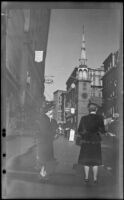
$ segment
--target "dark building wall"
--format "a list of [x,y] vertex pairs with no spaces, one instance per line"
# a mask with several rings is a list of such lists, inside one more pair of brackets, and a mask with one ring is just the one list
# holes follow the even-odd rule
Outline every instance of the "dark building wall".
[[[118,50],[115,54],[111,54],[108,57],[104,62],[105,74],[103,78],[103,107],[104,113],[107,117],[110,116],[114,116],[114,113],[118,113],[119,111],[119,102],[118,104],[119,96],[119,67],[120,69],[118,62]],[[114,62],[113,59],[113,55],[114,55]]]
[[[20,9],[20,7],[16,8],[10,7],[12,8],[6,7],[3,11],[5,15],[3,15],[3,30],[5,29],[3,44],[2,49],[5,49],[5,59],[3,58],[5,62],[3,63],[2,68],[6,69],[4,79],[2,79],[2,85],[6,91],[6,95],[4,95],[4,102],[6,102],[5,108],[6,114],[5,112],[6,118],[6,128],[8,129],[7,134],[14,133],[13,129],[15,129],[17,120],[17,116],[20,115],[21,109],[23,108],[24,115],[32,116],[30,112],[39,110],[41,104],[44,97],[44,76],[45,62],[47,47],[48,33],[49,29],[50,13],[50,9],[30,9],[30,4],[28,9]],[[43,61],[38,63],[35,62],[35,50],[43,51]],[[6,82],[6,88],[4,87]],[[2,35],[3,38],[3,32]]]
[[62,99],[62,103],[61,107],[62,113],[61,112],[62,116],[62,121],[64,125],[66,121],[65,117],[65,113],[66,103],[65,105],[66,101],[66,92],[63,92],[61,95]]

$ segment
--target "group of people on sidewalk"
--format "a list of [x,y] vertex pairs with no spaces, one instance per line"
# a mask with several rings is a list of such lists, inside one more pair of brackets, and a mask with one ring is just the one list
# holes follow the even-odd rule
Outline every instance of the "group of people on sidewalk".
[[[98,183],[98,167],[103,164],[102,163],[101,142],[102,139],[101,134],[103,135],[107,135],[107,132],[104,124],[104,120],[102,116],[97,114],[97,110],[98,108],[97,104],[90,102],[88,105],[89,114],[85,116],[82,117],[79,124],[77,137],[76,144],[81,146],[80,147],[80,151],[79,155],[78,164],[80,164],[85,167],[84,168],[84,173],[85,175],[84,180],[86,183],[89,182],[89,173],[90,167],[92,167],[93,173],[93,179],[95,184]],[[37,118],[36,121],[38,129],[37,134],[37,160],[39,167],[39,175],[41,179],[46,179],[48,176],[47,167],[47,163],[54,160],[53,142],[54,140],[57,136],[57,132],[56,132],[58,127],[57,122],[53,119],[52,115],[48,115],[48,110],[46,107],[45,102],[44,102],[40,113]]]

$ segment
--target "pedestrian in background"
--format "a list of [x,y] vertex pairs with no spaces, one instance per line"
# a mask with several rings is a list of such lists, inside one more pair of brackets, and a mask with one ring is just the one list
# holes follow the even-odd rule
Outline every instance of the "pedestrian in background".
[[47,114],[48,113],[48,109],[45,103],[44,101],[41,109],[40,112],[40,117],[37,122],[37,124],[39,128],[37,136],[37,152],[38,162],[40,166],[40,178],[44,178],[48,177],[47,166],[50,162],[54,160],[53,143],[54,137],[56,133],[55,130],[55,122],[53,127],[53,124],[51,124],[50,119]]
[[100,115],[96,114],[98,107],[95,103],[89,103],[88,106],[89,114],[81,118],[78,129],[78,133],[81,137],[82,138],[82,142],[80,151],[78,163],[84,166],[85,177],[84,180],[86,182],[90,181],[89,180],[89,171],[91,165],[93,171],[93,175],[94,183],[98,183],[98,166],[102,165],[101,145],[101,138],[100,133],[104,134],[106,133],[104,124],[103,117]]
[[53,135],[56,136],[58,128],[58,126],[57,121],[53,118],[53,114],[52,112],[49,116],[51,125],[52,127]]
[[119,131],[119,117],[120,116],[116,115],[113,117],[112,118],[111,122],[108,126],[108,132],[113,133],[116,137],[118,135]]

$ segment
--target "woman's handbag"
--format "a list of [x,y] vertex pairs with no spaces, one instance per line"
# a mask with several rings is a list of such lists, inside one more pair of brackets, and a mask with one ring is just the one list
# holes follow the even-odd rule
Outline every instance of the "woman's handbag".
[[86,134],[87,132],[85,128],[84,129],[82,133],[81,131],[81,133],[76,135],[76,145],[77,145],[81,146],[83,142],[85,139]]
[[76,140],[75,141],[76,145],[80,146],[83,142],[82,136],[80,135],[76,135]]

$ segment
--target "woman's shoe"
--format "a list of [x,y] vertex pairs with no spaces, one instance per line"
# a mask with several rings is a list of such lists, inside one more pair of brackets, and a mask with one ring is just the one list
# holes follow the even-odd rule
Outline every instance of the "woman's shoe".
[[47,173],[45,169],[45,166],[42,166],[41,169],[40,174],[43,178],[44,177],[48,174]]
[[45,182],[49,180],[49,178],[47,174],[44,176],[41,174],[39,174],[39,180],[43,182]]
[[95,180],[94,181],[95,186],[97,183],[98,185],[98,180],[97,179]]
[[47,175],[46,176],[42,176],[40,173],[39,178],[41,180],[48,180],[49,179]]
[[85,178],[84,181],[86,183],[90,182],[88,181],[90,180]]
[[42,180],[48,180],[48,175],[46,171],[44,166],[42,166],[39,177],[41,181]]

